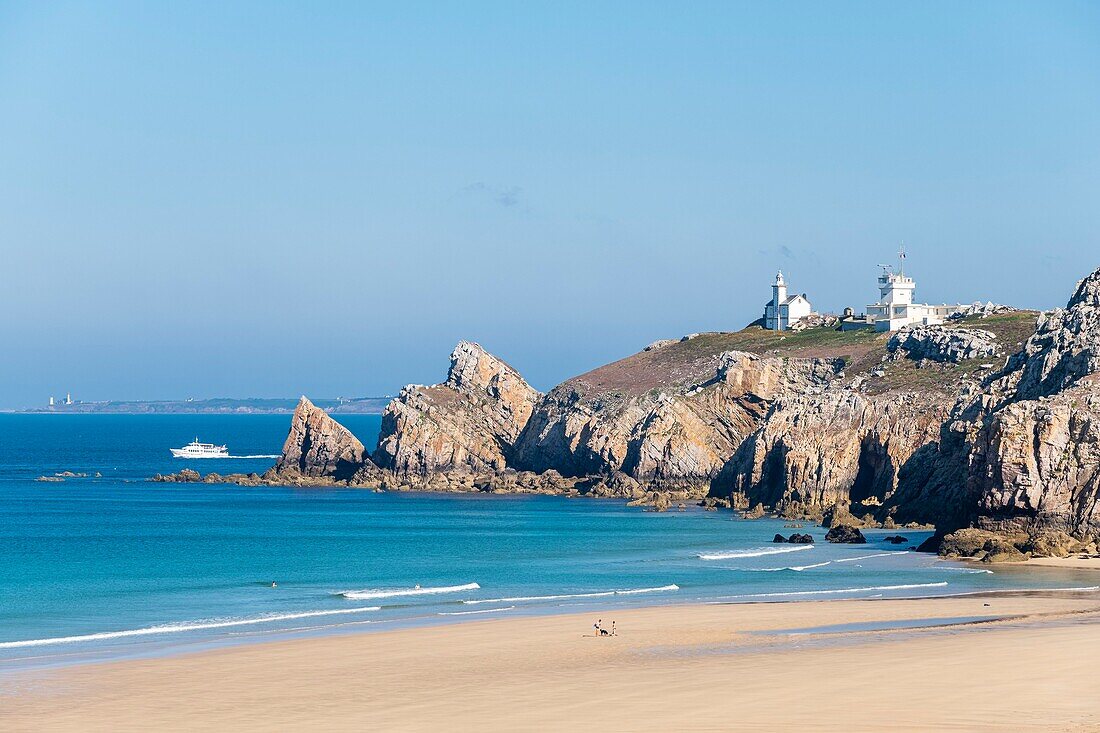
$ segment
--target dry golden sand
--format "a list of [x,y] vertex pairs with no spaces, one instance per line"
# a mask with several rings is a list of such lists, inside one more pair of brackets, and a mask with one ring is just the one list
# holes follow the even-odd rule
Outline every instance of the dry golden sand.
[[[150,660],[119,662],[8,676],[0,685],[0,730],[144,731],[149,730],[469,730],[672,731],[683,730],[1100,731],[1100,594],[1079,594],[1060,597],[975,596],[941,599],[678,606],[601,613],[606,624],[614,617],[621,635],[611,639],[588,636],[597,613],[471,622],[447,626],[273,642]],[[937,629],[801,635],[751,633],[842,623],[990,615],[1023,617],[1011,621]]]

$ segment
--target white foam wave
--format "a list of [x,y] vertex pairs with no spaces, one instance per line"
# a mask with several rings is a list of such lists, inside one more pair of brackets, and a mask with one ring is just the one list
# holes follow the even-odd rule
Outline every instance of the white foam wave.
[[453,586],[395,589],[370,589],[355,591],[343,591],[338,594],[348,599],[357,600],[363,600],[411,596],[445,594],[480,589],[480,585],[476,582]]
[[840,563],[850,562],[867,559],[878,557],[894,556],[899,555],[904,555],[909,553],[909,551],[896,551],[894,552],[883,552],[849,558],[839,559],[835,560],[835,562]]
[[277,614],[245,618],[175,623],[145,628],[41,639],[0,642],[0,649],[17,648],[94,641],[141,636],[244,626],[288,620],[368,612],[381,610],[378,606],[344,609],[301,612],[297,613]]
[[258,455],[245,455],[237,456],[233,455],[229,456],[226,456],[226,458],[235,459],[276,459],[282,456],[278,454],[265,454],[261,455],[257,454]]
[[487,609],[455,612],[441,612],[437,615],[444,616],[458,616],[493,613],[510,611],[515,609],[515,606],[507,606],[509,607]]
[[756,557],[814,549],[813,544],[806,544],[787,547],[761,548],[711,553],[698,553],[697,558],[704,560],[719,560]]
[[910,589],[934,587],[944,587],[949,584],[945,581],[941,582],[864,587],[839,589],[762,593],[726,596],[721,597],[726,599],[768,597],[781,597],[815,595],[842,594],[873,591]]
[[1030,593],[1075,592],[1093,592],[1100,591],[1100,586],[1083,586],[1079,587],[1043,588],[989,589],[991,590],[980,590],[950,594],[946,597],[958,597],[995,594]]
[[464,604],[508,603],[533,601],[604,597],[641,594],[679,590],[679,586],[674,584],[664,586],[648,588],[621,590],[617,590],[572,594],[561,594],[537,596],[510,597],[504,598],[467,600],[461,601]]
[[792,566],[788,568],[789,570],[799,572],[806,570],[825,566],[831,564],[832,561],[824,561],[824,562],[813,564],[801,566]]
[[961,567],[943,566],[930,566],[930,569],[936,570],[960,572],[966,574],[993,574],[993,571],[988,569],[977,569]]

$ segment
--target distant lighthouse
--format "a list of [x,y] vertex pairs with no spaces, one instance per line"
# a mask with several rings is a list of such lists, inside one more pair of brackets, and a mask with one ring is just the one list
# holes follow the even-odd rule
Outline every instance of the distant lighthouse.
[[52,395],[49,398],[49,406],[52,407],[55,405],[55,399]]
[[66,396],[65,404],[68,405],[72,405],[73,403],[71,396],[71,393],[67,393]]

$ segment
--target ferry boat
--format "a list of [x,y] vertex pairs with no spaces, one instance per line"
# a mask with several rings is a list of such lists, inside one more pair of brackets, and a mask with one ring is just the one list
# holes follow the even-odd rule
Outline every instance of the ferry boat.
[[182,448],[174,448],[170,449],[173,456],[179,458],[229,458],[227,445],[216,445],[208,443],[199,443],[197,436],[194,441]]

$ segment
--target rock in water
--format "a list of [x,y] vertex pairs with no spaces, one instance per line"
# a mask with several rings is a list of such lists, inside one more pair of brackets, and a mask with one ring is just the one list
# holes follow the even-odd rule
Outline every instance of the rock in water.
[[446,382],[432,386],[408,385],[387,407],[384,413],[378,448],[374,456],[376,463],[399,474],[424,474],[439,471],[497,472],[505,470],[514,444],[530,417],[540,393],[528,385],[515,369],[474,343],[462,341],[453,351]]
[[353,435],[303,395],[292,417],[290,430],[281,455],[271,472],[278,479],[308,478],[347,481],[370,465],[364,445]]
[[858,528],[846,525],[838,525],[831,528],[826,535],[825,539],[831,543],[858,544],[866,544],[866,539],[862,533]]

